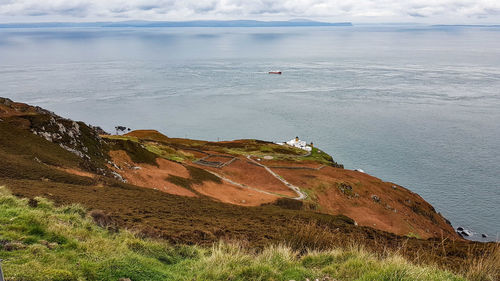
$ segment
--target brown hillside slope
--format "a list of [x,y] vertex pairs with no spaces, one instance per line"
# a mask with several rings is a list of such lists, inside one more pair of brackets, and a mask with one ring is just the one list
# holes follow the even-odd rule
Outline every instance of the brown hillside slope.
[[[406,235],[424,238],[439,237],[458,238],[453,228],[434,208],[418,195],[400,186],[379,179],[364,173],[339,168],[334,161],[326,164],[320,159],[300,158],[301,152],[267,142],[248,140],[241,140],[230,142],[191,141],[186,139],[171,139],[154,130],[133,131],[126,135],[140,142],[148,142],[149,146],[157,147],[161,145],[167,146],[174,151],[179,150],[198,152],[198,157],[184,159],[183,164],[195,165],[248,187],[283,197],[297,197],[296,193],[285,184],[276,178],[263,168],[250,161],[245,155],[258,155],[251,158],[257,159],[288,182],[297,186],[309,194],[307,201],[319,212],[336,215],[341,214],[351,217],[360,225],[367,226],[401,235]],[[245,205],[256,205],[273,201],[277,198],[265,194],[238,192],[242,189],[226,183],[225,187],[209,186],[202,186],[198,188],[201,193],[223,202]],[[228,164],[219,168],[200,164],[199,158],[214,163]],[[130,178],[130,173],[122,173],[125,178]],[[235,159],[230,161],[227,155],[232,155]],[[272,160],[266,160],[263,156],[271,156]],[[159,176],[157,180],[161,182],[163,178]],[[148,186],[145,181],[140,186]],[[142,171],[134,171],[135,175]],[[226,155],[221,157],[216,155]]]
[[[430,262],[457,269],[475,257],[486,256],[494,247],[490,244],[479,243],[458,239],[435,239],[425,240],[406,237],[368,227],[356,226],[352,220],[342,215],[329,215],[346,209],[333,209],[348,199],[333,197],[332,201],[338,200],[338,204],[329,205],[321,201],[323,196],[313,180],[324,177],[326,182],[333,184],[337,176],[335,170],[343,177],[351,176],[362,183],[359,190],[363,190],[365,182],[376,181],[367,175],[365,180],[349,171],[335,168],[336,164],[326,155],[318,153],[305,157],[301,152],[260,141],[248,140],[229,142],[223,144],[179,139],[162,138],[162,142],[129,136],[122,138],[99,138],[95,130],[78,121],[80,134],[71,136],[68,132],[75,127],[71,120],[66,120],[45,111],[37,111],[27,106],[21,106],[21,111],[2,102],[0,125],[0,185],[6,185],[15,195],[30,198],[41,196],[51,199],[59,204],[80,203],[91,209],[100,209],[111,216],[116,226],[133,229],[147,236],[158,237],[177,243],[208,244],[220,239],[241,240],[247,241],[248,245],[259,247],[270,243],[285,242],[300,250],[307,248],[323,248],[355,242],[381,253],[388,249],[398,250],[402,254],[418,262]],[[247,161],[246,154],[258,155],[254,158],[272,154],[278,164],[284,162],[296,166],[302,163],[331,163],[328,167],[318,170],[318,174],[303,174],[307,181],[295,183],[295,176],[302,173],[286,174],[283,168],[272,168],[293,184],[303,184],[310,194],[310,199],[303,202],[277,195],[265,205],[249,207],[230,202],[232,192],[217,189],[228,185],[224,181],[210,173],[216,169],[203,169],[195,162],[207,153],[219,153],[233,155],[240,161]],[[143,183],[148,181],[148,173],[134,182],[124,183],[116,179],[121,177],[111,172],[126,176],[143,169],[135,169],[138,165],[151,167],[150,176],[161,174],[172,187],[187,193],[182,196],[167,193]],[[66,128],[50,134],[66,132],[60,138],[47,138],[38,134],[46,123],[51,124],[51,118]],[[123,163],[106,162],[116,157],[116,153],[121,154]],[[77,148],[82,154],[90,150],[88,158],[72,150]],[[358,192],[356,182],[351,178],[354,192]],[[223,167],[219,173],[229,177],[231,173],[225,173]],[[379,195],[382,203],[389,199],[385,196]],[[403,188],[398,187],[397,191],[409,195]],[[385,188],[386,183],[381,183],[379,188]],[[139,183],[153,188],[142,188]],[[314,210],[316,205],[322,213]],[[225,201],[222,195],[230,198]]]
[[313,200],[318,203],[322,212],[333,214],[344,214],[354,219],[358,224],[384,230],[402,235],[413,235],[424,238],[437,237],[456,237],[454,230],[441,215],[435,212],[434,208],[418,195],[398,185],[384,181],[364,173],[331,167],[325,167],[317,171],[276,168],[275,171],[292,183],[300,186],[308,190]]

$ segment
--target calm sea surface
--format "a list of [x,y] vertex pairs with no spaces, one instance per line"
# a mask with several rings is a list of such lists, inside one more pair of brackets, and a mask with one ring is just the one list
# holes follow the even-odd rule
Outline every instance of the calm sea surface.
[[[359,26],[351,27],[257,28],[211,28],[91,29],[87,28],[49,29],[0,29],[0,96],[45,107],[63,116],[101,126],[112,133],[115,125],[124,125],[134,129],[149,128],[157,129],[169,136],[213,140],[255,138],[276,141],[288,140],[297,135],[308,141],[312,141],[350,169],[360,168],[384,180],[398,183],[420,194],[456,226],[463,226],[477,233],[474,238],[481,240],[480,233],[487,233],[494,241],[500,233],[500,28],[459,28],[396,26]],[[269,70],[282,70],[284,75],[268,75]]]

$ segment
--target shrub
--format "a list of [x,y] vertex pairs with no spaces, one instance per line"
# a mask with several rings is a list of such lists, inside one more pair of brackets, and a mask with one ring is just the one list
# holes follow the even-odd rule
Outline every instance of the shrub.
[[286,209],[296,210],[300,210],[302,209],[304,204],[302,201],[288,198],[285,198],[281,197],[283,198],[278,198],[273,204]]
[[32,198],[31,197],[28,201],[28,205],[33,208],[36,208],[38,205],[38,201],[36,199]]
[[90,215],[95,223],[99,226],[103,228],[107,228],[113,226],[113,222],[112,218],[101,210],[92,210],[90,213]]

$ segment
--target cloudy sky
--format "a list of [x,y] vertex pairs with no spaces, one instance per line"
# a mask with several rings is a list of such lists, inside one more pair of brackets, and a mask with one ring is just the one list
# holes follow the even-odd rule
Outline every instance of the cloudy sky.
[[168,21],[210,19],[224,20],[234,19],[281,20],[300,18],[325,21],[382,22],[459,23],[485,23],[496,24],[500,23],[500,0],[104,0],[0,0],[0,22],[79,21],[162,20]]

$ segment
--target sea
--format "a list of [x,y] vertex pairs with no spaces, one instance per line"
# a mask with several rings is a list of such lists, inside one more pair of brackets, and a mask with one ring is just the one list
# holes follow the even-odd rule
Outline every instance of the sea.
[[[46,108],[62,116],[99,126],[113,134],[117,125],[135,129],[156,129],[169,136],[213,141],[252,138],[273,141],[285,141],[298,136],[330,154],[348,169],[360,169],[385,181],[397,183],[419,194],[457,227],[461,226],[474,232],[470,239],[481,241],[498,241],[500,233],[500,27],[477,26],[355,25],[351,27],[333,27],[109,28],[74,27],[70,28],[0,28],[0,96]],[[282,71],[282,75],[269,75],[273,70]]]

